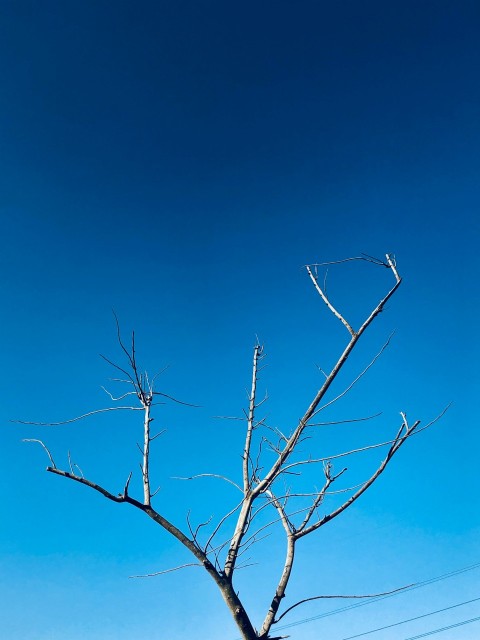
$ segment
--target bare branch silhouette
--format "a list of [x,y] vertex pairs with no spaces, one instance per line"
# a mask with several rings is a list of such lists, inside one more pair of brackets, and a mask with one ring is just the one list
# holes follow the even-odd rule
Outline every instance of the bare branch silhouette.
[[[218,516],[202,516],[193,524],[190,510],[186,510],[186,532],[152,507],[152,498],[159,490],[151,491],[151,443],[164,433],[164,429],[152,435],[151,424],[158,397],[185,407],[199,407],[153,387],[160,373],[152,377],[138,366],[134,331],[128,345],[123,340],[117,315],[113,312],[122,361],[118,364],[106,357],[100,356],[124,376],[111,381],[129,384],[128,391],[117,396],[101,387],[114,403],[134,395],[139,406],[115,406],[91,411],[71,419],[57,422],[37,422],[15,421],[25,425],[44,426],[65,425],[111,411],[128,410],[144,412],[138,426],[137,446],[140,453],[141,499],[129,494],[133,472],[129,472],[122,490],[116,494],[86,477],[67,451],[68,471],[58,468],[49,449],[42,440],[31,438],[24,441],[40,443],[49,458],[48,472],[74,481],[98,492],[110,501],[128,504],[146,515],[187,549],[194,561],[165,570],[129,577],[144,578],[165,575],[191,566],[203,567],[218,587],[243,640],[278,640],[283,636],[272,636],[272,627],[292,611],[304,603],[322,599],[345,598],[373,598],[399,592],[413,585],[380,593],[361,595],[318,595],[302,599],[279,613],[291,577],[299,541],[335,519],[359,499],[377,480],[406,441],[433,425],[444,415],[449,406],[421,429],[419,419],[409,423],[405,412],[400,412],[401,424],[392,435],[380,442],[343,450],[327,457],[317,441],[325,431],[317,429],[313,438],[313,428],[367,422],[379,417],[381,413],[345,419],[314,421],[320,412],[337,405],[367,374],[389,345],[393,333],[364,368],[339,393],[334,385],[361,337],[393,296],[402,282],[394,256],[387,254],[384,260],[364,254],[356,257],[307,265],[306,272],[323,305],[349,332],[348,343],[340,349],[336,362],[330,370],[320,369],[324,379],[296,422],[280,429],[264,415],[260,415],[269,396],[259,390],[259,375],[265,364],[264,347],[257,338],[253,348],[250,385],[243,416],[220,415],[215,418],[234,421],[244,430],[242,448],[238,453],[239,467],[236,473],[219,473],[215,471],[174,477],[179,480],[190,481],[203,478],[218,479],[232,485],[242,496],[229,503]],[[366,315],[357,329],[332,302],[327,290],[327,268],[356,261],[360,261],[389,269],[393,282],[388,290]],[[278,529],[284,540],[284,554],[280,561],[279,576],[262,624],[256,629],[235,586],[235,572],[256,564],[250,554],[257,553],[271,533]],[[365,474],[366,480],[345,488],[334,484],[348,472],[346,467],[334,472],[333,461],[387,446],[383,460]],[[305,487],[307,467],[318,474],[318,484]],[[214,490],[208,490],[208,513],[214,513],[210,503]]]

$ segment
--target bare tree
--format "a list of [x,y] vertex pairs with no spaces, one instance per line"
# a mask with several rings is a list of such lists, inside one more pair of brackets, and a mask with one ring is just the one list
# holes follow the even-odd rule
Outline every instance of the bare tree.
[[[118,340],[127,364],[121,366],[104,357],[122,376],[116,380],[127,385],[127,391],[117,397],[106,391],[115,404],[131,397],[137,404],[126,406],[117,404],[57,423],[22,423],[27,424],[65,424],[107,411],[122,410],[142,411],[143,417],[143,435],[141,472],[143,498],[135,498],[128,492],[133,473],[129,474],[122,491],[116,495],[85,476],[68,454],[68,470],[59,469],[46,445],[39,439],[29,439],[41,444],[50,459],[47,471],[87,486],[114,502],[129,504],[145,514],[182,544],[193,556],[194,562],[148,575],[158,575],[189,566],[202,566],[216,584],[244,640],[274,640],[283,636],[271,636],[272,628],[292,610],[307,601],[323,598],[365,598],[373,595],[313,595],[280,610],[291,575],[298,542],[337,517],[357,501],[382,474],[396,453],[411,436],[427,428],[431,423],[419,429],[420,420],[409,423],[404,412],[400,413],[400,423],[390,439],[343,452],[327,458],[316,455],[314,451],[304,454],[299,445],[308,438],[311,429],[319,425],[368,420],[376,416],[333,422],[318,422],[319,414],[346,395],[375,362],[388,344],[389,339],[381,350],[342,392],[328,399],[327,393],[362,336],[398,289],[401,283],[394,256],[387,254],[384,261],[364,255],[336,262],[308,265],[306,270],[311,282],[330,313],[342,323],[349,335],[348,342],[329,373],[323,372],[323,383],[296,425],[286,434],[257,415],[266,398],[258,399],[258,382],[264,350],[258,340],[253,349],[252,376],[247,408],[240,420],[245,426],[245,438],[238,478],[234,479],[215,473],[204,473],[182,479],[189,480],[206,476],[220,478],[230,483],[239,494],[235,505],[217,521],[209,520],[194,526],[187,515],[187,530],[182,530],[151,505],[156,492],[152,491],[150,475],[151,444],[160,434],[151,432],[152,414],[156,400],[169,400],[186,404],[156,389],[155,380],[141,372],[137,364],[134,333],[128,348],[123,342],[117,321]],[[331,264],[360,260],[388,269],[392,276],[392,286],[356,329],[334,305],[327,294],[326,280],[320,279],[320,270]],[[277,524],[284,530],[285,552],[281,574],[262,623],[256,629],[234,585],[235,571],[245,565],[244,554]],[[346,467],[334,473],[333,460],[380,447],[387,449],[384,458],[367,479],[354,487],[332,491],[332,485],[345,473]],[[294,491],[287,483],[291,477],[299,477],[305,469],[320,464],[323,486],[312,491]],[[342,498],[335,507],[320,514],[326,496],[334,492]]]

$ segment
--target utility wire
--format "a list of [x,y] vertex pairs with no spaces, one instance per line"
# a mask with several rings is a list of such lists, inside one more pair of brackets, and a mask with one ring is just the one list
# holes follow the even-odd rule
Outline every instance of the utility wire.
[[400,595],[431,584],[453,577],[480,567],[480,562],[462,568],[418,583],[401,591],[389,595],[381,596],[335,609],[315,616],[298,620],[281,626],[275,627],[276,630],[282,630],[334,615],[345,612],[358,607],[366,606],[385,599]]
[[434,630],[429,631],[421,634],[404,639],[405,640],[418,640],[419,638],[423,638],[430,635],[434,635],[441,632],[454,628],[472,623],[480,620],[480,616],[467,620],[462,621],[458,623],[447,626]]
[[447,607],[431,612],[408,619],[404,620],[388,625],[368,631],[354,635],[343,638],[341,640],[351,640],[377,632],[383,630],[421,619],[427,617],[446,611],[480,600],[480,597],[474,599],[466,601]]

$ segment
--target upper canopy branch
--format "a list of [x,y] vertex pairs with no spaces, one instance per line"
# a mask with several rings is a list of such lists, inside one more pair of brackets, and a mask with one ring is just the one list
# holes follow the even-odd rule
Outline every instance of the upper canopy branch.
[[264,356],[263,347],[257,342],[254,348],[252,370],[252,375],[251,390],[249,396],[249,405],[247,419],[247,427],[246,436],[243,454],[243,489],[246,496],[250,488],[252,479],[250,471],[251,461],[251,448],[253,432],[256,427],[255,418],[255,414],[256,410],[264,401],[257,404],[256,399],[257,392],[258,372],[259,362]]
[[[262,480],[252,491],[256,494],[261,493],[268,489],[279,474],[283,466],[295,449],[305,429],[331,385],[344,365],[358,341],[368,327],[382,310],[385,304],[395,292],[401,283],[401,279],[397,271],[395,261],[388,253],[386,257],[387,262],[382,264],[391,269],[395,279],[395,284],[380,301],[365,320],[358,331],[351,333],[351,339],[317,393],[298,424],[296,428],[284,446],[279,456]],[[310,269],[310,274],[315,284],[316,280]]]
[[299,531],[295,534],[297,538],[305,536],[319,528],[339,515],[359,498],[377,479],[383,472],[393,456],[400,448],[409,437],[411,437],[420,423],[420,421],[416,421],[413,425],[409,426],[404,413],[402,415],[403,421],[389,450],[386,456],[377,469],[372,475],[357,491],[357,492],[331,513],[326,515],[319,521]]
[[[348,258],[344,260],[306,265],[307,272],[321,298],[335,317],[337,317],[347,329],[353,338],[357,333],[346,319],[333,305],[327,295],[325,284],[322,287],[319,282],[317,268],[320,266],[325,266],[334,264],[338,264],[351,261],[362,260],[386,267],[392,270],[397,284],[381,302],[382,307],[400,283],[401,279],[397,271],[394,257],[386,253],[386,262],[366,255],[359,257]],[[364,330],[362,325],[360,331]]]
[[326,294],[325,290],[319,285],[316,272],[315,274],[311,267],[307,265],[306,269],[317,291],[329,309],[344,325],[352,336],[355,336],[355,331],[350,324],[345,318],[333,305],[330,301]]
[[[349,262],[356,261],[364,261],[389,268],[391,268],[390,264],[378,258],[362,253],[361,255],[334,261],[329,261],[318,263],[313,263],[308,266],[314,267],[327,266]],[[393,256],[390,256],[393,262],[394,260]],[[387,261],[388,259],[388,253],[387,255]]]

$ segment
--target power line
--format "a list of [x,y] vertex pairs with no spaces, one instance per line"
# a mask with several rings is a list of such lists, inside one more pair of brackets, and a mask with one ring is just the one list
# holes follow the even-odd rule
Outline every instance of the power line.
[[430,616],[449,610],[480,600],[480,597],[474,599],[466,601],[447,607],[431,612],[408,619],[404,620],[388,625],[368,631],[351,636],[346,637],[341,640],[351,640],[374,633],[378,631],[387,629]]
[[276,627],[276,630],[282,630],[334,615],[348,611],[359,607],[366,606],[385,599],[400,595],[431,584],[453,577],[480,567],[480,562],[453,571],[415,584],[403,590],[389,595],[381,596],[335,609],[312,617],[302,619],[283,625]]
[[434,630],[429,631],[421,634],[404,639],[405,640],[416,640],[430,635],[434,635],[441,632],[454,628],[472,623],[480,620],[480,616],[454,624]]

